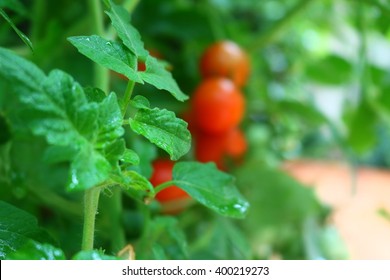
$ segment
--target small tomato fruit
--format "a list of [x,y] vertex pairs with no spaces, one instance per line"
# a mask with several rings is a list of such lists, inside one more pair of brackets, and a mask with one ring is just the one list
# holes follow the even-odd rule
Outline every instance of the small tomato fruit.
[[192,106],[194,121],[197,127],[205,133],[214,134],[218,134],[225,133],[238,125],[244,116],[245,108],[245,101],[243,95],[240,91],[230,80],[223,78],[210,78],[203,81],[196,89],[192,97]]
[[[154,187],[155,187],[165,182],[172,180],[172,173],[174,165],[174,162],[167,159],[156,159],[152,164],[153,168],[153,172],[150,181]],[[189,195],[185,191],[181,189],[176,186],[171,186],[157,193],[156,198],[158,201],[162,203],[171,201],[178,200],[185,198],[189,198]]]
[[235,42],[229,41],[219,41],[207,48],[200,59],[200,71],[203,78],[219,76],[225,77],[233,81],[238,87],[242,87],[247,80],[250,70],[250,65],[248,57],[245,51],[240,48]]
[[195,137],[195,145],[194,143],[195,151],[195,157],[198,161],[203,162],[214,162],[220,170],[226,170],[224,159],[231,159],[235,161],[240,160],[245,153],[247,149],[247,144],[245,136],[239,128],[236,127],[223,134],[214,135],[198,133]]

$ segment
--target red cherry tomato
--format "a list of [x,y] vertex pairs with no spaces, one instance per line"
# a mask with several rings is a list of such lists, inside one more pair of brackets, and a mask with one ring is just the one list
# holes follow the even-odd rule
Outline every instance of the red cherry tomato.
[[[167,159],[158,159],[153,162],[153,172],[150,181],[152,185],[156,187],[162,183],[172,180],[172,173],[174,165],[174,162]],[[157,193],[156,198],[161,203],[178,200],[185,198],[189,198],[189,195],[185,191],[181,189],[176,186],[171,186]]]
[[233,128],[235,129],[230,130],[226,137],[225,144],[225,153],[233,158],[237,159],[244,155],[247,149],[247,142],[245,136],[242,131],[238,128]]
[[249,76],[250,66],[249,60],[247,54],[235,43],[231,41],[221,41],[212,45],[206,49],[202,56],[200,60],[200,70],[201,74],[204,78],[211,77],[220,76],[225,77],[230,79],[239,87],[243,86],[247,80],[248,76]]
[[195,137],[195,141],[194,146],[195,157],[198,161],[206,163],[207,162],[214,162],[220,170],[225,170],[224,162],[223,161],[224,149],[225,135],[213,135],[201,133],[197,133]]
[[244,135],[239,128],[233,128],[226,133],[217,135],[204,134],[200,133],[196,134],[195,139],[195,157],[198,161],[203,162],[214,162],[220,170],[226,170],[224,159],[230,158],[234,160],[234,161],[238,160],[243,156],[247,149],[247,143]]
[[194,117],[196,126],[205,133],[214,134],[218,134],[225,133],[239,124],[243,117],[245,109],[245,101],[243,95],[230,80],[223,78],[210,78],[203,81],[196,89],[193,95],[192,100],[193,117]]

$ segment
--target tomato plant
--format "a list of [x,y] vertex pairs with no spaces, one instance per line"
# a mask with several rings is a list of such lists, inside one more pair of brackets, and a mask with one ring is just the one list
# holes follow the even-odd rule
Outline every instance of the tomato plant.
[[[148,0],[28,1],[14,0],[0,3],[0,259],[122,259],[124,250],[134,251],[136,259],[297,259],[330,258],[320,243],[332,214],[322,203],[314,190],[291,178],[281,168],[287,160],[305,157],[344,160],[354,165],[365,164],[390,167],[388,124],[390,101],[386,93],[390,87],[386,54],[389,29],[388,8],[384,1],[312,1],[304,0],[278,1]],[[156,179],[162,157],[166,163],[166,178]],[[126,79],[115,78],[114,71]],[[179,199],[169,200],[173,195]]]
[[[7,247],[1,247],[0,257],[5,258],[21,258],[45,255],[49,250],[57,251],[54,255],[60,258],[73,254],[75,258],[91,258],[95,246],[95,226],[107,228],[108,236],[102,236],[104,242],[99,246],[107,246],[121,258],[121,253],[127,246],[126,235],[122,223],[122,195],[127,195],[133,202],[138,201],[142,208],[155,199],[166,203],[168,199],[189,196],[222,215],[238,218],[244,218],[249,204],[239,193],[233,183],[231,176],[216,169],[214,165],[188,161],[173,164],[190,150],[191,136],[184,121],[176,117],[175,113],[164,108],[153,107],[146,96],[132,94],[136,83],[146,83],[168,93],[176,100],[182,102],[188,99],[166,68],[166,63],[151,55],[145,48],[137,29],[129,23],[130,15],[124,8],[110,1],[104,1],[104,8],[112,27],[105,27],[100,15],[95,18],[95,36],[73,36],[66,38],[79,52],[94,62],[94,86],[84,87],[70,74],[56,68],[47,74],[35,64],[5,48],[0,49],[0,70],[1,86],[8,90],[1,92],[1,99],[10,97],[10,102],[0,104],[7,121],[2,118],[2,126],[10,124],[15,138],[2,140],[2,153],[5,157],[6,166],[4,176],[6,184],[13,184],[8,167],[29,173],[32,181],[26,180],[26,192],[32,192],[42,199],[41,203],[65,212],[82,215],[84,222],[82,232],[81,248],[73,252],[71,248],[56,248],[49,239],[33,237],[29,235],[19,236],[16,231],[10,231],[0,240]],[[19,150],[13,148],[37,142],[39,147],[32,151],[45,160],[38,167],[42,173],[52,170],[60,170],[62,175],[57,178],[55,189],[49,190],[46,183],[39,182],[40,189],[28,187],[35,179],[27,166],[32,163],[34,156],[28,155],[29,162],[22,166],[9,158]],[[12,212],[22,220],[35,220],[32,216],[10,204],[2,202],[2,226],[15,228],[28,233],[27,225],[8,218],[6,213]],[[171,161],[154,160],[151,181],[146,178],[153,156],[144,142],[139,142],[136,134],[168,153]],[[122,95],[110,91],[109,70],[116,72],[129,79]],[[84,202],[64,198],[59,194],[61,189],[73,194],[83,192]],[[104,207],[102,221],[95,219],[100,199]],[[103,14],[103,5],[98,1],[92,1],[93,11]],[[157,184],[164,179],[171,180],[174,187],[164,189],[164,183],[154,188],[152,184]],[[114,29],[119,40],[109,40],[105,38]],[[145,61],[146,69],[137,69],[136,61]],[[27,38],[9,21],[21,38]],[[99,197],[106,192],[111,193],[110,197]],[[103,223],[106,218],[112,223],[108,226]],[[20,126],[17,119],[23,119],[24,126]],[[10,110],[17,103],[19,110]],[[137,151],[132,149],[130,145],[136,145]],[[83,210],[73,205],[83,205]],[[102,255],[101,258],[116,258]],[[210,194],[210,187],[214,188],[214,192]]]
[[249,75],[250,65],[249,59],[245,51],[240,48],[234,41],[221,41],[213,44],[206,49],[203,54],[200,61],[200,68],[201,74],[204,78],[211,77],[225,77],[233,81],[239,87],[243,86],[247,80]]

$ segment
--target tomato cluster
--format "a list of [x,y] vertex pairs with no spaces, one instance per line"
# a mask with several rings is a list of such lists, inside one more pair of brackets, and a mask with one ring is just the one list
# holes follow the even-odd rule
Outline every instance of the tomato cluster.
[[[182,116],[189,124],[189,128],[192,133],[194,141],[194,154],[196,159],[201,162],[214,162],[218,168],[225,170],[225,159],[229,158],[235,161],[240,160],[246,151],[247,147],[246,139],[239,127],[245,113],[245,98],[240,89],[245,83],[249,74],[249,60],[245,52],[236,44],[230,41],[222,41],[214,44],[205,50],[200,61],[200,69],[202,80],[192,95],[191,109]],[[171,186],[157,193],[156,199],[160,202],[165,213],[177,213],[188,205],[190,198],[186,192],[175,186]],[[153,162],[153,173],[150,180],[155,187],[165,182],[172,180],[172,173],[174,162],[167,159],[158,159]]]
[[245,137],[239,127],[245,112],[245,98],[241,91],[241,87],[245,84],[248,78],[250,66],[248,57],[244,51],[235,43],[231,41],[220,41],[208,47],[203,54],[200,60],[200,71],[203,79],[193,93],[190,111],[186,118],[190,125],[190,129],[194,137],[195,155],[196,159],[202,162],[215,162],[220,169],[226,169],[225,164],[225,158],[230,158],[234,160],[238,160],[243,156],[247,149],[247,145]]

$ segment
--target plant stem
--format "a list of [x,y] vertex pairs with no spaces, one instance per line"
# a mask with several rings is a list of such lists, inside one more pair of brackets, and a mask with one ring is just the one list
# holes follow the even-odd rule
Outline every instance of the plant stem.
[[123,211],[122,202],[122,194],[120,188],[116,187],[111,189],[112,193],[111,195],[106,197],[101,197],[105,200],[102,201],[107,215],[110,222],[108,229],[111,242],[111,248],[114,253],[122,249],[126,245],[126,241],[125,234],[123,230],[122,215]]
[[156,194],[161,191],[169,187],[174,185],[175,184],[173,180],[172,181],[168,181],[163,183],[159,185],[155,188],[155,192]]
[[[97,212],[101,187],[102,186],[95,186],[85,191],[84,196],[84,222],[83,229],[82,246],[82,250],[93,250],[94,245],[95,220]],[[101,4],[101,0],[89,0],[88,2],[91,13],[91,21],[92,31],[98,35],[103,36],[104,34],[104,28],[103,13]],[[106,93],[108,92],[109,88],[109,73],[107,69],[97,64],[94,64],[94,71],[95,85]]]
[[[104,27],[103,12],[100,0],[89,0],[88,2],[91,13],[93,32],[97,35],[104,36]],[[94,80],[95,78],[94,84],[105,92],[107,93],[109,88],[109,74],[108,69],[96,63],[94,65]]]
[[282,34],[295,18],[298,15],[314,0],[302,0],[294,6],[290,11],[267,32],[266,32],[256,40],[254,40],[253,44],[249,47],[253,51],[262,48],[267,45],[273,42]]
[[126,88],[123,98],[122,102],[121,107],[122,116],[124,117],[126,113],[127,109],[128,106],[131,99],[132,94],[135,84],[135,82],[129,80],[129,81]]
[[101,189],[100,187],[93,187],[93,188],[86,190],[84,196],[84,222],[83,231],[82,246],[82,250],[92,250],[94,243],[95,219],[96,214],[97,214],[99,198]]

